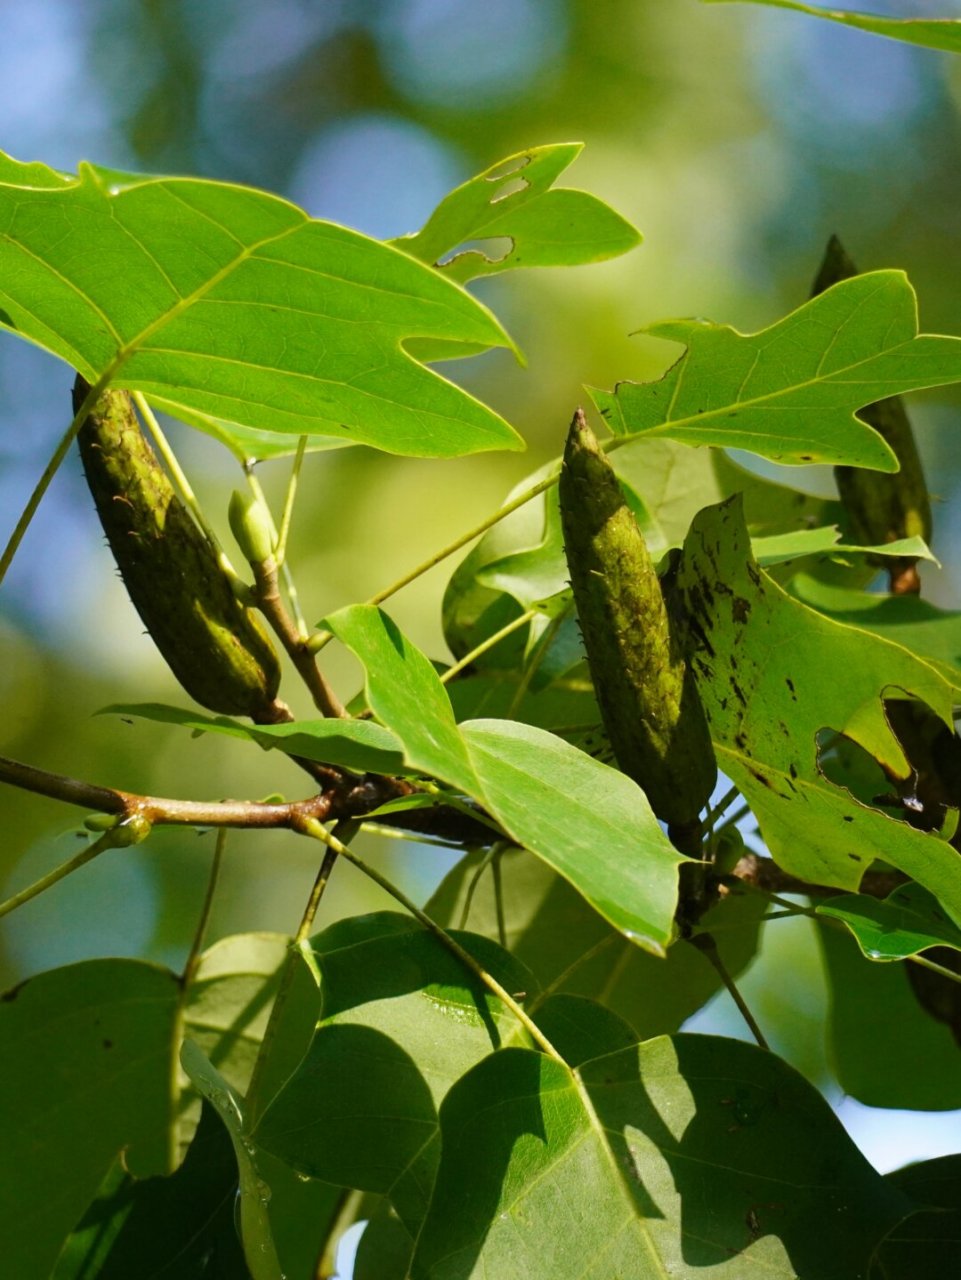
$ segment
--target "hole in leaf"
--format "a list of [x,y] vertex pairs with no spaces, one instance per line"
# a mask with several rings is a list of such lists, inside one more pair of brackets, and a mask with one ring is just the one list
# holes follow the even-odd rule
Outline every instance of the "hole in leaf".
[[508,177],[519,172],[530,164],[531,156],[527,154],[510,158],[495,166],[485,175],[485,180],[491,183],[499,182]]
[[489,203],[492,205],[500,202],[530,187],[530,183],[525,179],[521,177],[516,177],[506,182],[491,198]]
[[924,702],[905,697],[883,699],[885,716],[910,765],[909,775],[904,779],[883,766],[867,750],[842,734],[823,728],[817,735],[817,766],[826,780],[846,790],[857,800],[924,831],[943,830],[950,815],[961,806],[961,741]]
[[491,264],[498,264],[504,262],[514,250],[513,238],[504,236],[472,240],[463,242],[441,257],[435,265],[442,267],[467,254],[475,254]]

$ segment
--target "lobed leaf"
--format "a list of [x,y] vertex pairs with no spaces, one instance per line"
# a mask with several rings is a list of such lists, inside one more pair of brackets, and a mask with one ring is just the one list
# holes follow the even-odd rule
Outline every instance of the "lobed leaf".
[[600,199],[582,191],[552,188],[553,183],[581,152],[583,143],[568,143],[533,148],[510,157],[479,174],[445,197],[418,233],[391,241],[393,245],[455,280],[463,281],[519,267],[573,265],[600,261],[623,254],[641,241],[638,231]]
[[925,833],[857,799],[825,777],[818,763],[818,736],[831,729],[860,745],[895,777],[908,779],[912,769],[884,714],[884,696],[915,698],[927,704],[947,727],[952,727],[953,687],[935,668],[895,643],[824,618],[784,593],[753,561],[739,501],[733,499],[700,513],[691,527],[676,580],[690,636],[692,661],[719,762],[750,803],[772,856],[787,870],[805,880],[856,890],[864,872],[877,857],[900,869],[935,895],[954,921],[961,924],[961,892],[955,851],[938,835]]
[[491,313],[455,284],[405,254],[350,230],[314,220],[284,200],[253,189],[197,179],[114,177],[84,164],[75,179],[4,158],[0,173],[0,323],[70,363],[89,383],[143,391],[155,406],[220,436],[241,456],[259,456],[256,432],[285,435],[288,449],[301,434],[325,445],[355,443],[412,456],[454,456],[489,449],[522,447],[518,435],[498,415],[406,354],[405,343],[423,338],[478,349],[512,344]]
[[698,320],[665,321],[648,327],[642,332],[684,344],[687,350],[659,381],[647,383],[620,382],[613,392],[590,392],[613,434],[663,436],[685,443],[743,449],[786,464],[833,463],[896,472],[895,454],[877,432],[856,416],[856,410],[889,395],[961,381],[961,339],[919,334],[915,293],[903,272],[889,270],[857,275],[823,292],[771,327],[753,334],[742,334],[731,327]]
[[453,1088],[441,1108],[442,1154],[434,1197],[416,1248],[411,1275],[448,1280],[508,1274],[522,1280],[574,1275],[595,1280],[643,1280],[715,1274],[734,1278],[759,1270],[772,1277],[818,1276],[819,1280],[845,1280],[864,1273],[875,1243],[907,1213],[911,1203],[870,1168],[815,1089],[775,1056],[737,1041],[682,1035],[617,1050],[587,1061],[579,1070],[523,1049],[508,1049],[481,1062]]
[[5,1272],[18,1280],[48,1280],[61,1248],[122,1151],[127,1168],[139,1176],[169,1172],[174,1156],[171,1078],[178,1027],[178,984],[174,973],[131,960],[105,959],[82,962],[41,974],[6,993],[0,1007],[0,1126],[4,1135],[0,1171],[0,1228]]
[[892,18],[855,11],[822,8],[792,0],[702,0],[703,3],[750,3],[790,10],[844,25],[870,33],[895,39],[908,43],[955,53],[961,52],[961,20],[954,18],[931,19]]

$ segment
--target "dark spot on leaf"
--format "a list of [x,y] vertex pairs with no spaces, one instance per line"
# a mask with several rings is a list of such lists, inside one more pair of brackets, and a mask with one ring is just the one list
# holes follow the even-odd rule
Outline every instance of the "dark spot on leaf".
[[851,815],[843,815],[843,820],[846,822],[851,823],[855,821],[854,817]]
[[797,701],[797,697],[794,682],[789,677],[785,678],[785,682],[792,696],[792,700]]
[[792,779],[796,779],[798,775],[798,771],[794,763],[789,764],[789,772]]
[[742,749],[746,748],[748,742],[747,735],[742,731],[735,735],[735,742],[738,747]]
[[734,622],[738,624],[742,624],[746,623],[750,613],[751,607],[749,601],[740,597],[735,597],[732,602],[732,617]]
[[600,410],[600,415],[603,417],[608,417],[611,411],[609,407],[606,407]]
[[751,563],[749,561],[745,566],[748,575],[752,582],[756,587],[760,587],[761,581],[760,571]]
[[102,1042],[102,1048],[106,1050],[112,1049],[114,1042],[108,1039],[104,1039]]
[[782,735],[789,739],[791,735],[790,731],[786,723],[782,719],[779,723],[779,727],[782,733]]
[[855,853],[850,853],[850,852],[846,855],[852,860],[858,862],[862,861],[861,856]]
[[813,455],[804,454],[799,456],[800,459],[805,462],[813,462],[814,460]]
[[768,788],[774,790],[773,785],[769,778],[760,772],[752,769],[750,770],[751,774],[755,779],[757,781]]
[[733,676],[729,677],[729,682],[735,695],[743,706],[747,707],[747,700],[736,680]]

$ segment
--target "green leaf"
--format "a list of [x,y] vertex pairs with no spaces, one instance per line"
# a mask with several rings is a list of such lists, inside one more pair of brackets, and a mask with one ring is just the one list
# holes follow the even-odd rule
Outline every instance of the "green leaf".
[[191,984],[185,1008],[185,1032],[239,1095],[246,1092],[280,980],[280,974],[290,946],[290,939],[283,935],[271,933],[249,933],[222,938],[202,954]]
[[[535,974],[543,990],[588,997],[610,1009],[633,1026],[638,1040],[677,1030],[722,987],[716,971],[700,950],[679,938],[662,959],[637,948],[615,929],[563,878],[542,861],[521,850],[506,850],[498,859],[496,878],[490,866],[474,881],[486,858],[482,852],[469,853],[450,871],[426,906],[429,915],[443,924],[460,926],[496,939],[503,924],[504,941],[512,954]],[[701,927],[714,933],[725,968],[735,978],[747,967],[757,952],[760,919],[769,905],[765,895],[732,889],[727,898],[702,916]],[[537,1018],[539,1006],[536,998],[524,1006]]]
[[241,1100],[193,1041],[186,1039],[181,1052],[181,1063],[196,1088],[216,1112],[230,1137],[239,1174],[239,1228],[245,1256],[252,1280],[284,1280],[272,1233],[269,1212],[272,1189],[263,1177],[257,1163],[257,1154],[247,1134],[247,1123]]
[[[437,1109],[452,1084],[477,1062],[505,1043],[527,1041],[513,1015],[430,933],[410,918],[386,912],[340,921],[313,940],[323,996],[320,1024],[302,1063],[268,1109],[254,1132],[255,1142],[298,1171],[337,1184],[389,1195],[407,1230],[414,1236],[424,1216],[439,1156]],[[531,976],[512,958],[488,940],[460,934],[456,936],[509,991],[530,988]]]
[[[6,231],[0,246],[2,323],[66,361],[89,381],[144,392],[155,406],[230,440],[233,426],[289,436],[361,444],[412,456],[456,456],[488,449],[521,447],[519,437],[500,417],[405,353],[406,342],[427,338],[480,349],[512,344],[494,317],[462,289],[403,253],[349,230],[311,219],[288,202],[255,190],[197,179],[147,177],[118,185],[84,165],[75,179],[34,185],[37,169],[7,160],[0,188],[0,216]],[[237,452],[245,456],[253,444],[249,434],[233,441]]]
[[234,1226],[234,1206],[237,1184],[237,1167],[229,1137],[213,1110],[207,1105],[183,1165],[169,1177],[153,1177],[138,1182],[125,1173],[120,1159],[113,1166],[98,1195],[70,1237],[50,1280],[128,1280],[135,1276],[142,1280],[235,1280],[247,1270]]
[[661,956],[671,941],[680,862],[685,861],[667,840],[642,791],[625,775],[546,732],[529,725],[500,720],[476,720],[460,726],[482,787],[478,798],[518,843],[536,854],[571,883],[600,914],[636,944]]
[[789,589],[791,594],[820,613],[838,622],[858,627],[891,640],[923,657],[952,670],[945,672],[946,676],[957,684],[961,670],[961,612],[946,611],[914,595],[899,596],[861,592],[821,582],[803,573],[793,578]]
[[211,717],[163,704],[140,703],[136,704],[113,704],[102,709],[98,714],[117,714],[184,726],[199,734],[209,732],[253,741],[266,750],[277,748],[285,754],[343,767],[353,771],[395,774],[405,772],[401,745],[395,736],[380,725],[358,719],[327,719],[254,726],[225,716]]
[[324,623],[360,660],[365,667],[367,699],[372,710],[402,743],[408,765],[443,780],[469,795],[475,795],[480,788],[466,747],[457,728],[449,698],[430,661],[401,632],[385,612],[371,606],[355,604],[327,618]]
[[956,852],[937,835],[925,833],[854,798],[847,790],[828,781],[818,765],[818,734],[833,729],[856,742],[896,777],[907,779],[912,770],[884,714],[883,697],[891,688],[928,704],[945,725],[952,726],[953,689],[935,669],[898,645],[823,617],[788,596],[753,563],[739,502],[735,499],[700,513],[692,526],[676,581],[690,635],[691,658],[720,765],[749,801],[771,853],[781,866],[804,880],[856,891],[864,872],[876,857],[901,869],[935,895],[955,922],[961,923],[961,891]]
[[600,261],[621,255],[640,243],[640,234],[604,202],[587,193],[568,189],[551,189],[554,182],[584,148],[582,143],[546,145],[518,153],[484,171],[446,196],[419,233],[392,241],[398,248],[425,263],[438,267],[448,278],[463,281],[519,267],[573,265]]
[[750,3],[785,9],[824,19],[870,33],[895,39],[908,43],[955,53],[961,52],[961,20],[949,18],[933,19],[890,18],[846,10],[826,9],[792,0],[702,0],[703,3]]
[[664,321],[644,329],[645,333],[685,344],[687,351],[657,383],[620,382],[614,392],[591,392],[612,433],[666,436],[685,443],[743,449],[785,464],[835,463],[896,472],[896,456],[878,433],[854,415],[856,410],[888,395],[961,381],[961,339],[918,334],[916,296],[903,271],[880,271],[853,277],[825,291],[770,328],[746,336],[728,326],[693,320]]
[[137,1176],[168,1172],[174,1157],[171,1075],[173,1071],[179,988],[174,974],[154,966],[129,960],[103,959],[63,967],[33,978],[6,994],[0,1006],[0,1127],[3,1137],[0,1177],[0,1234],[3,1240],[3,1269],[18,1280],[47,1280],[63,1243],[85,1211],[115,1159],[123,1150],[126,1167]]
[[842,921],[854,936],[863,954],[871,960],[880,961],[902,960],[932,947],[942,945],[961,951],[961,931],[947,919],[933,896],[914,883],[897,887],[884,901],[865,895],[842,895],[817,904],[817,913]]
[[432,1280],[509,1275],[520,1280],[574,1276],[597,1280],[703,1276],[705,1272],[738,1279],[759,1270],[770,1277],[846,1280],[865,1273],[874,1244],[906,1214],[911,1203],[867,1165],[817,1091],[775,1056],[746,1044],[711,1037],[677,1036],[609,1053],[573,1072],[563,1064],[526,1050],[509,1049],[483,1061],[452,1089],[441,1110],[443,1147],[435,1194],[415,1251],[412,1274]]
[[866,555],[900,557],[910,556],[939,564],[923,539],[917,536],[898,540],[878,546],[861,546],[844,543],[838,526],[827,526],[752,539],[752,552],[758,564],[767,567],[811,555]]
[[958,1070],[958,1048],[950,1029],[924,1012],[911,986],[906,965],[867,963],[853,939],[842,931],[825,927],[820,933],[830,993],[827,1041],[830,1065],[843,1091],[868,1106],[918,1110],[952,1110],[961,1107],[961,1074]]
[[625,776],[541,729],[509,721],[479,720],[457,726],[447,694],[430,661],[411,644],[384,612],[361,604],[342,610],[326,623],[366,667],[368,701],[373,711],[403,742],[408,765],[434,775],[478,802],[515,841],[537,854],[569,880],[598,911],[640,945],[661,954],[671,938],[680,857],[661,830],[642,791]]
[[878,1272],[872,1272],[871,1280],[916,1280],[920,1277],[939,1277],[944,1274],[945,1259],[957,1257],[961,1242],[961,1156],[951,1155],[911,1164],[886,1176],[886,1181],[922,1205],[931,1206],[911,1215],[885,1238],[878,1250]]

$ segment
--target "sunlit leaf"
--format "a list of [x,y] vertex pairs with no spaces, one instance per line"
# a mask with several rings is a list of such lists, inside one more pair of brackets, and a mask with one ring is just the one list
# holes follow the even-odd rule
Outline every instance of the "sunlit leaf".
[[918,334],[916,296],[904,273],[890,270],[859,275],[826,290],[776,324],[755,334],[742,334],[728,326],[693,320],[666,321],[648,327],[643,332],[684,344],[687,350],[659,381],[643,384],[621,381],[613,392],[591,392],[612,433],[664,436],[692,445],[715,445],[746,450],[778,462],[843,464],[896,472],[896,456],[878,433],[854,415],[856,410],[888,395],[961,381],[961,339]]
[[961,612],[944,610],[914,595],[899,596],[861,592],[823,583],[803,574],[792,579],[789,590],[795,597],[829,618],[869,631],[893,641],[919,655],[945,665],[945,676],[956,683],[961,679]]
[[[6,159],[0,184],[0,305],[3,324],[68,362],[88,380],[144,392],[157,407],[230,439],[231,425],[290,436],[366,444],[398,454],[445,456],[521,446],[516,433],[493,412],[407,355],[403,345],[416,338],[484,348],[511,343],[491,314],[455,284],[401,252],[344,228],[310,219],[297,207],[261,191],[198,179],[151,178],[114,184],[87,165],[69,180]],[[252,448],[249,434],[234,442],[241,456]]]
[[948,920],[931,894],[912,883],[897,888],[884,900],[864,895],[842,895],[819,903],[817,909],[820,914],[842,921],[851,931],[864,955],[875,961],[902,960],[935,946],[948,946],[961,951],[961,931]]
[[952,726],[953,688],[935,669],[897,644],[826,619],[785,594],[752,560],[739,502],[733,500],[700,513],[692,526],[677,577],[692,646],[692,663],[720,765],[749,801],[771,853],[785,869],[806,880],[856,891],[865,870],[877,857],[901,869],[935,895],[955,922],[961,923],[961,891],[956,852],[936,834],[929,834],[855,799],[847,790],[828,781],[818,765],[818,734],[831,729],[855,741],[895,776],[908,779],[912,770],[886,718],[882,699],[889,691],[927,703],[946,726]]
[[327,625],[358,657],[366,669],[368,702],[375,714],[404,743],[407,764],[437,777],[478,802],[516,842],[537,854],[569,880],[602,915],[640,945],[661,953],[671,939],[680,858],[657,822],[642,791],[624,775],[543,730],[507,720],[476,720],[457,726],[448,696],[430,661],[411,644],[385,613],[370,606],[352,606],[327,619]]
[[906,1214],[911,1204],[868,1166],[816,1090],[775,1056],[740,1042],[682,1035],[608,1053],[574,1070],[531,1051],[510,1049],[482,1061],[451,1091],[441,1110],[443,1145],[436,1190],[415,1251],[412,1275],[459,1278],[508,1275],[529,1280],[575,1275],[593,1280],[649,1280],[710,1274],[739,1279],[755,1272],[788,1280],[807,1275],[833,1280],[863,1275],[874,1244]]
[[3,1135],[0,1175],[0,1234],[3,1240],[3,1271],[19,1280],[47,1280],[61,1247],[121,1151],[128,1169],[138,1176],[170,1172],[175,1152],[172,1085],[179,988],[174,973],[131,960],[103,959],[68,966],[37,976],[6,994],[0,1006],[0,1125]]
[[516,154],[484,171],[445,197],[420,232],[391,242],[398,248],[428,264],[437,266],[450,278],[462,281],[519,267],[570,265],[600,261],[623,254],[641,242],[639,233],[600,199],[587,193],[569,189],[552,189],[552,184],[580,153],[583,143],[547,145]]
[[848,10],[828,9],[791,0],[701,0],[705,3],[750,3],[785,9],[842,24],[863,31],[934,49],[957,53],[961,52],[961,20],[954,18],[921,19],[888,17]]

